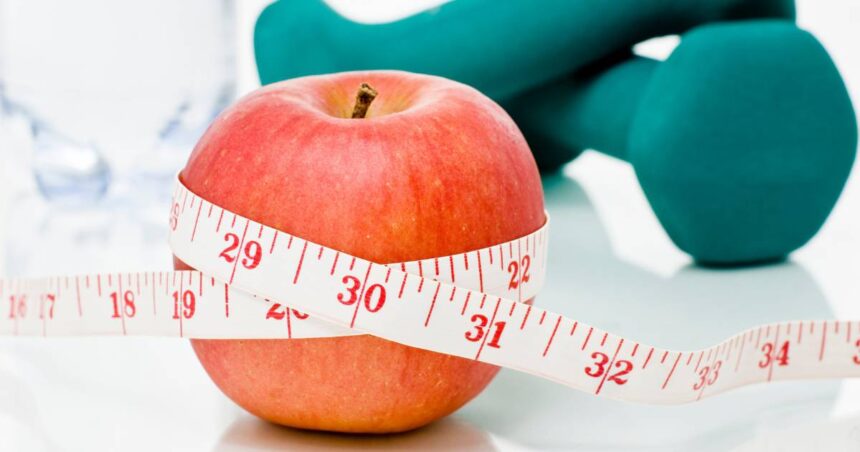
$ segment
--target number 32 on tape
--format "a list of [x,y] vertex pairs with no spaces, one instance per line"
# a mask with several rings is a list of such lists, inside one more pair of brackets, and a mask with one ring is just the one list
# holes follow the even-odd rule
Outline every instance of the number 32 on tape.
[[307,338],[370,334],[412,346],[524,371],[590,393],[630,401],[667,404],[690,402],[746,384],[804,378],[860,377],[860,322],[804,320],[765,325],[742,332],[705,350],[680,351],[661,349],[615,335],[530,304],[544,283],[548,245],[547,224],[532,233],[512,241],[461,254],[387,265],[373,263],[265,226],[207,202],[177,182],[170,213],[170,246],[177,257],[200,270],[90,275],[36,279],[0,280],[0,299],[7,303],[7,315],[0,317],[0,333],[11,335],[150,335],[207,338]]

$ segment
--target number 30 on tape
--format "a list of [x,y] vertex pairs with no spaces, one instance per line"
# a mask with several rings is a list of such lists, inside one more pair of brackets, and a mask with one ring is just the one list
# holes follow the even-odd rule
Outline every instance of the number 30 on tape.
[[661,349],[612,334],[572,319],[530,305],[544,282],[548,244],[547,225],[520,239],[461,254],[382,266],[273,229],[209,203],[178,183],[170,213],[170,246],[177,257],[200,270],[92,275],[0,281],[0,297],[8,309],[0,319],[0,334],[53,336],[70,335],[151,335],[202,338],[307,338],[370,334],[400,343],[519,370],[597,395],[631,401],[668,404],[689,402],[747,384],[805,378],[860,377],[860,322],[803,320],[766,325],[747,330],[704,350],[680,351]]

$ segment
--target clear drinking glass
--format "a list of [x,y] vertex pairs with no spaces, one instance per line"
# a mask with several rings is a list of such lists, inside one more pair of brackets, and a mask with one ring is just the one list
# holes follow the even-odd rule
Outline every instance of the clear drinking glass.
[[165,260],[166,252],[163,225],[174,177],[209,122],[235,97],[235,61],[234,6],[232,0],[155,0],[125,1],[103,0],[0,0],[0,113],[3,122],[0,154],[11,194],[6,219],[6,272],[12,275],[38,275],[56,272],[136,269]]

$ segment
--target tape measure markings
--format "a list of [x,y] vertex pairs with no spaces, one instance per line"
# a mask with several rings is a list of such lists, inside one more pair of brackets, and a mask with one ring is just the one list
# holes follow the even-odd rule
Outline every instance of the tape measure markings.
[[[674,403],[693,401],[742,385],[795,378],[860,376],[860,342],[851,343],[852,323],[834,322],[832,335],[825,320],[816,334],[816,322],[787,322],[750,329],[706,349],[684,352],[661,349],[621,337],[526,303],[522,310],[519,302],[531,300],[544,282],[548,242],[545,227],[520,239],[461,254],[390,265],[375,264],[270,228],[205,201],[178,185],[170,211],[171,245],[177,257],[203,271],[154,272],[132,273],[94,275],[95,287],[91,286],[90,275],[74,277],[75,293],[71,295],[70,278],[0,281],[0,297],[10,300],[10,312],[0,331],[29,335],[82,334],[150,334],[206,338],[301,338],[351,335],[365,332],[409,345],[521,370],[594,394],[639,402]],[[38,303],[39,316],[27,315],[28,299]],[[152,299],[152,313],[138,308],[137,302]],[[734,352],[737,356],[732,370],[726,365]],[[834,340],[844,327],[845,341]]]

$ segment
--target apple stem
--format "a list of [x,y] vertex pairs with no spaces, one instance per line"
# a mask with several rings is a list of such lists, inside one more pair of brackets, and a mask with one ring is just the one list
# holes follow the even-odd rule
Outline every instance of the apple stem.
[[367,83],[362,83],[356,96],[356,102],[351,117],[360,119],[365,117],[371,104],[378,94],[378,92]]

